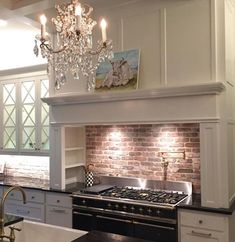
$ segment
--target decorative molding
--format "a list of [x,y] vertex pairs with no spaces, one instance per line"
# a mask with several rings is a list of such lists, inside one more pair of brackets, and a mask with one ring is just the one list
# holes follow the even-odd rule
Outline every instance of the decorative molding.
[[[8,76],[14,77],[12,76],[17,75],[21,74],[24,75],[25,73],[36,72],[44,72],[44,74],[46,74],[47,66],[47,64],[41,64],[43,65],[38,65],[26,67],[12,69],[0,71],[0,79],[4,79]],[[17,77],[19,77],[18,75]]]
[[160,17],[161,31],[160,35],[161,41],[160,39],[161,53],[161,83],[163,86],[167,85],[167,50],[166,33],[166,8],[162,8],[161,10],[160,8]]
[[[91,122],[79,123],[80,126],[89,125],[99,125],[99,124],[103,125],[108,124],[108,125],[113,124],[117,124],[115,125],[122,124],[130,125],[133,124],[150,124],[148,123],[155,124],[175,124],[184,122],[187,123],[196,123],[194,122],[203,123],[220,123],[220,119],[218,116],[217,118],[213,117],[205,117],[207,118],[195,117],[197,118],[193,118],[175,119],[164,119],[156,121],[157,120],[141,121],[131,121],[125,122],[121,121],[109,122],[105,123],[104,121],[100,122],[95,121]],[[60,125],[64,126],[68,126],[68,123],[62,122],[50,122],[50,125],[55,126]],[[78,125],[78,122],[70,122],[69,125]]]
[[216,4],[215,0],[210,0],[210,23],[211,27],[210,31],[211,45],[211,80],[216,81],[217,79],[217,68],[216,70],[217,64],[217,38],[216,13]]
[[154,89],[147,89],[124,92],[120,92],[116,93],[115,92],[97,93],[89,93],[87,94],[75,93],[53,96],[46,98],[42,98],[42,101],[50,105],[65,105],[69,104],[90,103],[106,102],[115,101],[140,100],[141,99],[152,99],[176,97],[188,96],[209,95],[215,95],[219,94],[225,90],[226,88],[225,84],[221,82],[214,83],[205,83],[198,85],[185,86],[173,87],[166,87]]

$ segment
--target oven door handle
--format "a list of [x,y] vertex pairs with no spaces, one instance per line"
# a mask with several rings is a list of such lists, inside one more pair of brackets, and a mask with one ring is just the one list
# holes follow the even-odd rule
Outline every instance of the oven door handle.
[[79,212],[73,211],[73,214],[78,215],[82,215],[92,217],[94,215],[91,214]]
[[175,231],[175,228],[171,227],[161,226],[162,225],[157,225],[146,223],[139,222],[135,221],[133,221],[133,224],[146,226],[151,227],[162,229],[170,230]]
[[98,218],[110,220],[115,221],[127,223],[131,224],[129,223],[134,223],[130,220],[120,219],[114,218],[103,216],[97,215],[96,217]]

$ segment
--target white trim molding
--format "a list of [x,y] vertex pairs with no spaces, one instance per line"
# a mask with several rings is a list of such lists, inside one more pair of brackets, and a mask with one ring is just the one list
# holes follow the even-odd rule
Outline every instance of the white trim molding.
[[225,84],[221,82],[217,82],[213,83],[204,83],[197,85],[184,86],[172,87],[163,87],[155,89],[145,89],[132,91],[122,92],[114,93],[116,92],[96,93],[91,93],[85,94],[77,93],[65,94],[56,96],[52,96],[47,98],[42,98],[43,101],[52,106],[57,105],[63,105],[85,103],[91,103],[117,101],[129,100],[152,99],[176,97],[192,96],[203,95],[214,95],[222,93],[226,88]]

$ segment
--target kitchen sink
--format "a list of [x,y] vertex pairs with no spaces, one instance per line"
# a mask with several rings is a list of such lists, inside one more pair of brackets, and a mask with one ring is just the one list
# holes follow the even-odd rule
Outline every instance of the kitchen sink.
[[[29,221],[28,220],[24,220],[24,221],[17,223],[13,225],[14,227],[22,229],[20,232],[16,231],[15,234],[16,237],[15,242],[47,242],[69,242],[77,238],[78,238],[87,233],[86,231],[72,229],[58,226],[50,225],[42,223]],[[9,228],[5,227],[5,234],[9,235]]]

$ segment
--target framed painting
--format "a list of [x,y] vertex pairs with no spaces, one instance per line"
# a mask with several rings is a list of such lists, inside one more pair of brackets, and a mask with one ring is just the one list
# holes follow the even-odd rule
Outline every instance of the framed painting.
[[99,92],[111,90],[132,90],[138,87],[139,70],[140,54],[140,49],[132,49],[134,50],[129,50],[121,52],[114,53],[114,59],[101,63],[96,72],[96,81],[95,90]]

